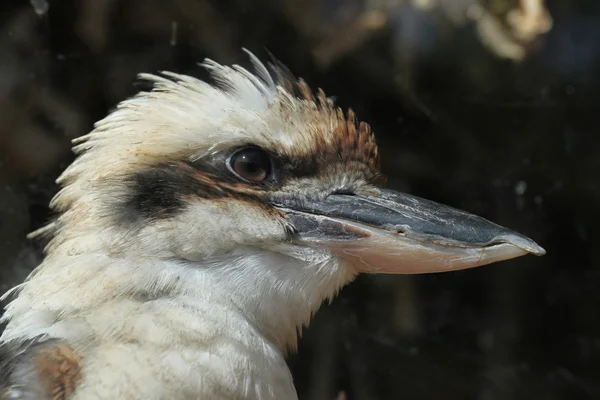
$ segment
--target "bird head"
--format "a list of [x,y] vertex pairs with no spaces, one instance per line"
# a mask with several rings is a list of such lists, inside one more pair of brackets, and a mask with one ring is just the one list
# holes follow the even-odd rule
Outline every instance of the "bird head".
[[[434,202],[381,188],[379,153],[369,125],[358,121],[352,112],[342,113],[321,90],[314,94],[302,80],[296,80],[277,65],[270,70],[250,54],[255,70],[254,74],[238,66],[223,66],[209,60],[203,64],[214,76],[215,85],[187,76],[166,72],[159,76],[144,74],[140,77],[151,82],[154,88],[119,104],[116,110],[97,124],[91,133],[76,140],[74,150],[79,156],[57,181],[64,186],[50,204],[61,216],[44,231],[53,234],[44,268],[61,258],[100,253],[114,260],[126,258],[135,260],[136,268],[112,274],[101,290],[121,292],[179,290],[203,285],[209,270],[216,277],[213,283],[238,299],[242,310],[270,309],[256,318],[272,325],[285,324],[279,320],[266,322],[278,304],[289,304],[289,308],[301,310],[288,329],[295,332],[297,320],[306,322],[319,304],[359,273],[427,273],[470,268],[531,253],[541,255],[545,251],[528,238],[476,216]],[[170,276],[169,268],[143,268],[144,260],[167,260],[178,266]],[[82,268],[69,267],[81,280],[66,286],[79,291],[90,275],[83,275]],[[87,289],[82,296],[101,289]]]

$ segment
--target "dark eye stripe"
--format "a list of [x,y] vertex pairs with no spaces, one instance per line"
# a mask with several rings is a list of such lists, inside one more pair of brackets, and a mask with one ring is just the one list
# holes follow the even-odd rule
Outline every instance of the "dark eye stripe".
[[259,187],[237,181],[233,178],[227,178],[228,175],[208,164],[199,165],[198,163],[191,164],[184,162],[175,162],[171,163],[163,163],[147,167],[133,174],[126,179],[128,187],[128,195],[123,199],[119,200],[119,205],[112,204],[107,207],[107,213],[118,213],[118,219],[125,223],[133,223],[139,221],[159,220],[176,216],[186,207],[185,197],[195,197],[199,199],[217,200],[222,199],[234,199],[238,201],[247,201],[266,206],[266,193]]

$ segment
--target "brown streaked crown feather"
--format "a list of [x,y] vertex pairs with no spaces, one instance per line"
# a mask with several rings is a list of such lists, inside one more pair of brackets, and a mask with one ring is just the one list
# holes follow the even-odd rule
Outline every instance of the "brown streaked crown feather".
[[281,63],[276,60],[269,65],[276,78],[276,82],[289,93],[293,95],[298,99],[307,102],[313,103],[326,117],[336,119],[336,127],[334,131],[335,143],[327,143],[323,140],[317,140],[323,138],[327,135],[314,135],[317,142],[311,161],[319,160],[323,162],[341,161],[343,163],[357,162],[366,165],[372,170],[374,179],[379,179],[380,159],[374,133],[366,122],[358,121],[353,110],[348,108],[347,117],[340,107],[336,107],[332,100],[327,97],[323,89],[319,88],[316,97],[306,82],[302,78],[298,79]]

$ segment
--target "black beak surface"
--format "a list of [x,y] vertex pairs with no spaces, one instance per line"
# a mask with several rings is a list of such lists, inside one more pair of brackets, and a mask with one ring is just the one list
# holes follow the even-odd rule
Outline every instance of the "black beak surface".
[[297,239],[309,245],[328,248],[363,272],[378,273],[422,273],[447,271],[474,267],[521,256],[526,254],[543,255],[545,250],[527,237],[472,214],[421,198],[388,190],[381,189],[379,195],[374,196],[334,194],[321,201],[287,199],[275,201],[275,205],[287,214],[297,230]]

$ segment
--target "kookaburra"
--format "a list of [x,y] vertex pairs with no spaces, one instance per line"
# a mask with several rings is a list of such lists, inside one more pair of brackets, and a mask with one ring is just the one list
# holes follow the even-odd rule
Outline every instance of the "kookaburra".
[[329,299],[360,273],[422,273],[448,271],[474,267],[531,253],[541,256],[545,251],[530,239],[471,214],[413,196],[380,188],[379,153],[370,127],[334,106],[321,90],[314,94],[302,80],[295,80],[282,66],[266,66],[250,54],[255,72],[207,61],[203,64],[214,76],[214,84],[168,72],[140,77],[152,83],[154,88],[123,102],[90,133],[74,141],[77,158],[57,180],[63,188],[50,203],[59,216],[39,233],[50,237],[45,258],[25,282],[11,290],[3,321],[7,324],[0,340],[3,359],[0,386],[1,399],[144,399],[298,399],[284,356],[296,347],[297,335],[325,299]]

